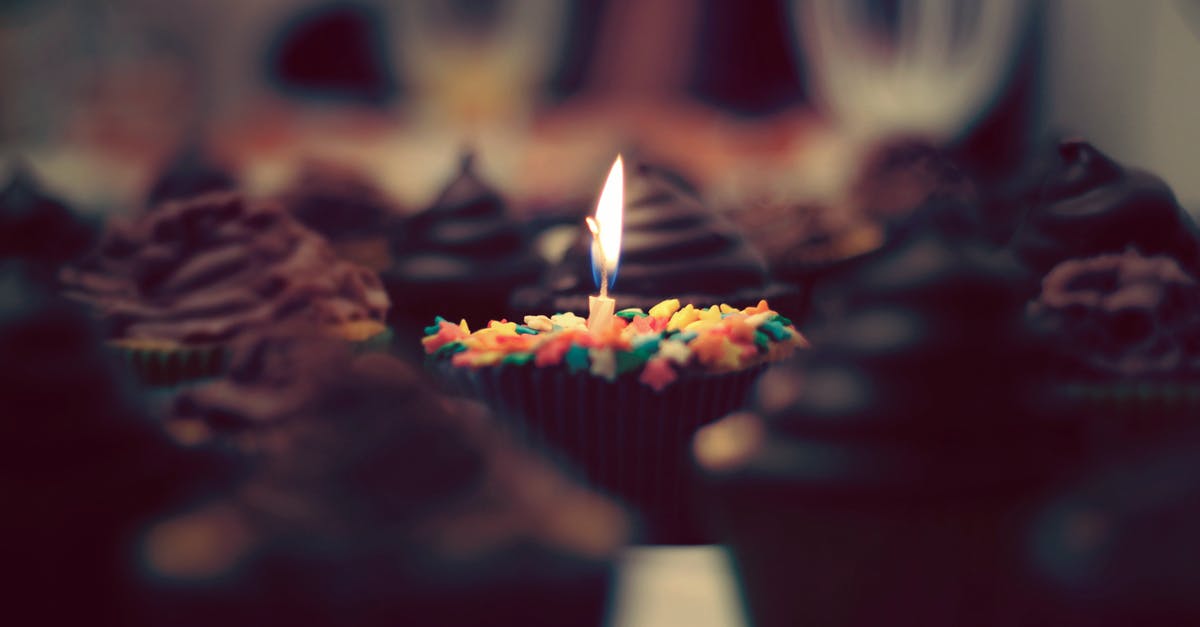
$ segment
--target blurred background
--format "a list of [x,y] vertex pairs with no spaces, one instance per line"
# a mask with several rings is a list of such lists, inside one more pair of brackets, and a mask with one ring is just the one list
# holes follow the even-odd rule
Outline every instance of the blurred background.
[[478,149],[482,168],[520,207],[531,208],[591,195],[616,150],[639,150],[669,161],[727,202],[780,185],[816,194],[834,184],[856,148],[883,135],[925,134],[951,148],[984,180],[1010,177],[1047,137],[1083,135],[1119,159],[1161,173],[1188,207],[1200,207],[1200,185],[1192,165],[1200,134],[1193,112],[1200,95],[1200,2],[1193,0],[1104,3],[1075,0],[960,3],[930,0],[809,1],[633,0],[177,0],[3,0],[0,11],[0,158],[29,160],[48,184],[84,208],[100,211],[129,206],[169,156],[195,143],[237,167],[251,190],[267,192],[287,178],[296,159],[322,153],[361,164],[411,208],[419,209],[454,169],[455,155],[466,144]]

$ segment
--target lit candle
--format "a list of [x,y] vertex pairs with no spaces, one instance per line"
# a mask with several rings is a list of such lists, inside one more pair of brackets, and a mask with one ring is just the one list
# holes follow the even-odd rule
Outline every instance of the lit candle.
[[603,332],[611,326],[615,309],[615,300],[608,296],[608,289],[615,280],[620,252],[624,204],[623,160],[619,154],[610,171],[598,201],[595,216],[586,218],[586,223],[593,236],[592,259],[593,275],[599,289],[599,296],[589,296],[589,309],[588,328],[594,332]]

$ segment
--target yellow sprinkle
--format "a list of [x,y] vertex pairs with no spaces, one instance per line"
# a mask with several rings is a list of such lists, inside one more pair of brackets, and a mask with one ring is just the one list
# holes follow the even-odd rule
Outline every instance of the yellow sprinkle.
[[484,366],[493,365],[499,362],[505,357],[506,353],[502,351],[484,351],[476,354],[472,359],[473,364],[477,366]]
[[707,309],[699,310],[699,319],[707,321],[719,321],[721,318],[721,312],[718,306],[714,305]]
[[670,319],[667,326],[667,331],[675,331],[685,327],[699,319],[699,312],[690,303],[673,314]]
[[720,304],[720,312],[723,314],[740,313],[740,310],[727,304]]
[[463,330],[463,332],[469,335],[470,331],[469,327],[465,319],[460,319],[459,327]]
[[[680,310],[681,305],[679,299],[670,299],[662,301],[650,309],[649,315],[653,317],[666,318],[670,317]],[[687,308],[691,308],[690,303]]]
[[701,318],[690,323],[682,327],[683,331],[700,333],[706,330],[720,326],[721,324],[720,320],[705,319]]

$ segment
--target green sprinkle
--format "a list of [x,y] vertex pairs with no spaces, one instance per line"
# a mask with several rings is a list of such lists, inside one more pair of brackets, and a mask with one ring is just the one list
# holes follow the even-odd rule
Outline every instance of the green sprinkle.
[[785,340],[791,337],[791,333],[780,323],[774,320],[770,320],[760,325],[759,330],[767,334],[772,340],[779,341]]
[[646,317],[649,315],[639,308],[628,308],[617,312],[615,315],[623,318],[627,320],[630,320],[636,317]]
[[532,335],[536,335],[539,333],[537,331],[529,327],[523,325],[519,325],[514,328],[517,334]]
[[506,356],[502,359],[502,364],[523,365],[527,364],[534,359],[534,354],[527,352],[516,352],[518,353],[513,353]]
[[698,333],[689,331],[690,332],[681,332],[677,337],[677,339],[685,343],[690,342],[700,335]]
[[440,316],[436,316],[435,320],[433,325],[425,327],[424,330],[425,335],[433,335],[439,332],[442,322],[448,322],[444,318]]
[[451,355],[457,353],[467,350],[467,348],[461,341],[452,341],[444,345],[437,350],[434,354],[441,356]]
[[789,319],[779,314],[776,314],[770,318],[770,322],[776,322],[784,326],[788,326],[792,325],[792,321]]
[[764,353],[769,351],[770,340],[767,335],[761,331],[756,330],[754,336],[754,341],[760,352]]
[[588,350],[580,346],[572,346],[565,355],[564,360],[568,367],[569,372],[574,373],[588,369],[589,363]]
[[660,338],[656,336],[646,336],[635,338],[633,345],[634,351],[647,357],[657,352],[660,344]]
[[645,357],[638,351],[631,352],[619,351],[615,353],[616,367],[616,372],[618,375],[638,369],[645,363]]

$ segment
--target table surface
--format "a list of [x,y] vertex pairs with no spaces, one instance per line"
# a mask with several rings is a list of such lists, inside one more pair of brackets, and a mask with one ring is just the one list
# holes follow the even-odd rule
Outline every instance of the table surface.
[[634,547],[626,550],[619,565],[616,602],[611,627],[746,627],[747,623],[738,594],[731,562],[726,547],[719,545],[696,546],[658,546]]

